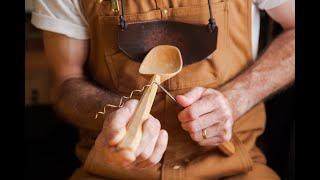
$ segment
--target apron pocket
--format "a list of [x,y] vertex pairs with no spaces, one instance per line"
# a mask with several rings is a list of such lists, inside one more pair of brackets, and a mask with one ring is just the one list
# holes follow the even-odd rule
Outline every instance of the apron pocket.
[[[114,87],[121,92],[129,92],[135,89],[139,89],[146,85],[147,81],[138,71],[140,64],[133,61],[121,52],[118,47],[117,38],[117,32],[119,21],[119,16],[111,15],[112,9],[109,1],[102,3],[100,16],[99,17],[100,24],[99,31],[99,35],[103,40],[104,51],[105,59],[113,81]],[[217,84],[217,75],[214,62],[212,59],[204,59],[203,61],[184,67],[182,71],[177,75],[164,84],[169,90],[183,89],[198,86],[204,86],[211,87]],[[170,20],[198,24],[207,24],[209,18],[208,5],[205,3],[201,3],[197,6],[191,5],[180,7],[169,8],[167,18],[163,19],[161,14],[161,10],[154,10],[146,12],[136,13],[126,12],[125,17],[128,23],[140,21],[162,20]],[[225,14],[226,2],[212,2],[212,7],[213,15],[216,20],[219,30],[217,50],[215,51],[220,51],[223,49],[225,42],[225,30],[226,12]]]
[[[221,1],[212,3],[212,9],[213,17],[217,23],[218,31],[217,49],[215,51],[212,56],[190,65],[184,66],[181,72],[166,82],[168,89],[174,91],[174,90],[187,89],[192,88],[196,86],[201,86],[214,88],[221,85],[219,69],[216,68],[216,61],[223,61],[223,54],[227,44],[228,29],[227,25],[228,23],[227,2]],[[170,11],[172,15],[167,18],[169,19],[178,20],[178,21],[182,20],[190,23],[203,24],[207,24],[209,19],[208,4],[196,7],[188,7],[174,8]]]
[[[106,63],[110,72],[114,87],[120,92],[126,93],[131,91],[135,89],[141,89],[148,81],[143,76],[139,74],[139,70],[140,64],[132,60],[127,56],[123,53],[122,53],[118,47],[117,36],[117,32],[119,25],[119,16],[99,16],[100,26],[100,30],[101,38],[103,38],[104,54]],[[144,21],[159,20],[161,17],[160,10],[155,10],[149,12],[125,15],[127,23],[139,21]]]
[[232,156],[228,157],[221,153],[219,149],[215,148],[208,152],[194,159],[190,162],[186,168],[186,177],[190,177],[190,179],[204,179],[208,178],[213,179],[217,179],[234,175],[248,172],[248,171],[252,170],[253,163],[249,153],[236,135],[234,134],[232,141],[233,144],[235,145],[236,151]]

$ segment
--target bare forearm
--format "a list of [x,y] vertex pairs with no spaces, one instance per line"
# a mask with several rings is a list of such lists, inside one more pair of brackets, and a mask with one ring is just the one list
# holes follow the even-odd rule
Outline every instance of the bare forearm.
[[294,54],[295,46],[294,48],[295,40],[294,41],[295,33],[295,29],[286,31],[273,41],[269,47],[255,63],[235,79],[228,83],[220,89],[229,101],[234,111],[233,114],[235,119],[238,118],[255,105],[271,95],[286,87],[294,81],[295,77],[295,58]]
[[[99,116],[99,119],[94,119],[96,112],[101,111],[105,104],[118,104],[119,100],[118,96],[110,92],[101,89],[95,86],[87,81],[83,78],[71,78],[64,81],[60,86],[56,88],[54,102],[56,110],[65,118],[77,127],[81,127],[95,130],[101,127],[104,120],[104,116]],[[109,109],[110,111],[113,109]]]

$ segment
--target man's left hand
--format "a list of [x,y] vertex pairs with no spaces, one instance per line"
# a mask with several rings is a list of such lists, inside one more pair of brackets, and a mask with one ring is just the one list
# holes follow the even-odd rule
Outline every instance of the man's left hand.
[[[177,95],[176,98],[177,102],[185,108],[178,114],[178,118],[181,123],[182,128],[188,132],[193,140],[199,143],[199,145],[206,146],[215,146],[220,144],[231,139],[232,135],[232,128],[234,121],[232,114],[232,110],[230,105],[228,101],[221,92],[213,89],[208,89],[201,87],[197,87],[182,95]],[[206,132],[206,138],[203,137],[203,133],[204,129]]]

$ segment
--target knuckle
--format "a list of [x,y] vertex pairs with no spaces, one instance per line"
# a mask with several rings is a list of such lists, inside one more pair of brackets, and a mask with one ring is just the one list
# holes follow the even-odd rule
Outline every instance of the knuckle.
[[161,126],[160,122],[156,119],[154,118],[149,118],[146,122],[146,127],[153,132],[156,132],[154,131],[160,130]]
[[229,119],[230,118],[228,113],[224,110],[222,110],[221,113],[221,120],[224,121]]
[[225,112],[226,112],[226,117],[228,120],[232,120],[233,118],[231,110],[228,108],[227,108]]
[[195,133],[190,133],[190,136],[192,140],[197,141],[198,141],[197,134]]
[[198,123],[195,121],[191,121],[190,124],[190,131],[194,133],[195,132],[198,130]]
[[195,129],[194,124],[193,122],[189,122],[185,124],[185,126],[186,130],[193,133],[194,131],[195,133]]
[[224,128],[223,132],[225,132],[223,134],[224,136],[228,134],[229,132],[229,128],[225,127]]
[[111,122],[110,123],[108,129],[109,127],[109,131],[116,132],[118,132],[121,127],[119,122],[115,121]]
[[196,91],[203,91],[205,89],[203,88],[204,87],[198,86],[193,89]]
[[217,96],[215,94],[211,94],[206,97],[210,102],[218,101],[217,100]]
[[118,112],[118,115],[123,115],[121,116],[126,115],[130,115],[131,113],[131,109],[129,107],[125,106],[121,107],[123,108]]
[[213,89],[212,89],[214,93],[217,97],[223,97],[223,95],[220,91]]
[[226,123],[227,130],[230,131],[232,130],[233,126],[233,120],[231,119],[229,119]]
[[116,124],[115,126],[116,122],[117,121],[111,120],[110,121],[109,123],[108,121],[106,129],[108,131],[113,131],[117,129],[116,127],[115,129]]
[[149,162],[150,165],[152,166],[158,163],[157,162],[155,159],[150,159]]
[[215,93],[215,90],[211,88],[209,88],[205,90],[204,94],[211,94]]
[[225,135],[223,140],[226,141],[230,141],[231,140],[231,136],[230,138],[229,134],[227,134]]
[[227,111],[228,115],[228,119],[232,121],[233,121],[233,113],[231,108],[228,108]]
[[179,121],[183,121],[182,116],[182,112],[184,111],[182,111],[178,113],[178,117],[177,115]]
[[194,106],[189,106],[191,107],[187,108],[187,115],[192,119],[196,119],[196,112],[195,114],[196,110],[196,107]]
[[127,101],[126,104],[127,106],[124,107],[130,106],[135,107],[137,106],[139,101],[136,99],[131,99]]
[[147,160],[151,155],[151,153],[147,151],[145,151],[140,154],[140,158],[143,160]]
[[224,104],[225,100],[223,96],[221,94],[217,93],[215,93],[215,97],[216,101],[217,101],[222,104]]
[[111,139],[113,139],[119,132],[120,134],[120,130],[118,129],[110,129],[106,132],[108,133],[108,137]]
[[120,110],[119,109],[111,113],[108,117],[108,121],[107,122],[113,121],[116,117],[116,113]]
[[160,129],[161,128],[161,124],[160,121],[154,118],[153,122],[154,120],[154,126],[156,129]]
[[229,132],[229,128],[226,124],[223,128],[224,134],[227,134],[228,130]]
[[228,101],[223,98],[220,98],[221,107],[224,111],[229,112],[230,110],[229,106]]
[[135,110],[137,106],[139,101],[135,99],[131,99],[127,101],[122,107],[123,108],[118,109],[120,110],[120,109],[124,110],[125,108],[125,112],[129,114],[132,114],[134,110]]
[[221,139],[224,143],[224,141],[228,141],[228,134],[227,133],[223,133],[221,137]]

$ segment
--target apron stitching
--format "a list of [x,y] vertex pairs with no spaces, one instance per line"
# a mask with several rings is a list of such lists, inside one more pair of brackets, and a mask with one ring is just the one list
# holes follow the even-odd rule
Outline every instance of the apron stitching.
[[238,148],[240,155],[239,154],[238,158],[243,165],[246,170],[247,168],[246,169],[247,165],[247,164],[243,157],[243,152],[240,146],[241,146],[241,145],[238,139],[236,133],[234,136],[234,141],[240,144],[238,144]]
[[239,143],[238,147],[242,155],[243,156],[240,156],[238,157],[242,159],[242,163],[244,164],[246,171],[250,171],[252,164],[252,163],[249,158],[250,158],[249,152],[246,151],[243,146],[241,141],[235,133],[235,138],[238,143]]
[[[108,66],[109,67],[109,71],[112,72],[113,76],[113,78],[112,78],[114,82],[113,82],[116,89],[119,89],[119,80],[117,71],[112,70],[115,69],[115,66],[113,62],[113,58],[110,56],[109,55],[110,61],[110,66],[112,66],[112,68]],[[108,59],[105,60],[108,61]]]

